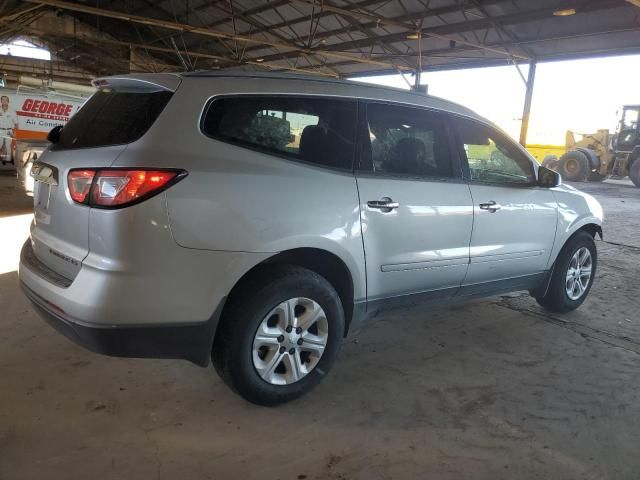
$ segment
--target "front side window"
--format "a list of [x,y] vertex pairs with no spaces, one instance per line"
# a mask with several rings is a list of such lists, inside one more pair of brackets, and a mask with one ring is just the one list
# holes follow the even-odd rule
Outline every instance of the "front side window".
[[531,161],[520,150],[514,143],[495,130],[483,124],[468,119],[454,118],[453,123],[458,139],[464,150],[469,167],[471,180],[492,183],[530,184],[535,181],[535,175]]
[[404,175],[420,177],[452,177],[454,173],[449,147],[447,132],[441,114],[412,107],[372,103],[367,106],[367,116],[371,161],[375,174]]
[[272,96],[243,96],[241,97],[227,97],[216,99],[210,103],[203,118],[202,129],[205,134],[216,139],[329,167],[351,169],[355,141],[356,103],[351,101],[320,98]]

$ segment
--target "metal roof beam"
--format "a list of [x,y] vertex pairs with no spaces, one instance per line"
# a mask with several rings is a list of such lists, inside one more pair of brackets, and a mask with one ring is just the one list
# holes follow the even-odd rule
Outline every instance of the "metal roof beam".
[[[33,3],[41,4],[66,10],[79,12],[139,24],[214,38],[257,44],[288,50],[293,50],[296,54],[315,55],[321,55],[326,57],[339,58],[357,63],[382,66],[389,68],[402,68],[407,69],[407,67],[398,67],[392,64],[388,63],[323,49],[296,47],[286,44],[244,35],[234,34],[167,20],[163,20],[94,7],[83,4],[74,3],[62,0],[24,0]],[[277,55],[277,60],[282,56]]]
[[[453,5],[431,8],[426,11],[415,12],[411,14],[391,18],[390,21],[403,22],[410,22],[443,15],[450,13],[476,8],[469,0],[462,3]],[[281,28],[308,21],[308,16],[302,16],[290,20],[269,26],[266,30],[255,31],[254,33],[259,33]],[[320,40],[344,34],[352,30],[352,27],[347,27],[316,33],[315,38]],[[367,0],[355,3],[352,3],[349,8],[343,10],[362,9],[377,3],[381,3],[380,0]],[[360,24],[362,28],[375,28],[379,26],[379,22],[374,21]],[[508,2],[511,0],[490,0],[483,2],[483,6]],[[316,15],[322,17],[337,14],[332,11],[325,11]],[[415,32],[417,26],[411,25],[411,33]],[[260,47],[251,47],[247,49],[248,52],[254,50]]]
[[[471,0],[474,5],[475,5],[477,10],[486,18],[492,19],[492,25],[497,32],[502,34],[508,38],[512,43],[518,40],[517,36],[501,25],[499,22],[495,21],[489,13],[480,2],[479,0]],[[523,48],[522,50],[526,53],[528,57],[532,58],[534,56],[531,51]]]
[[[539,43],[561,41],[593,36],[599,36],[613,34],[640,32],[640,27],[627,27],[625,28],[604,30],[595,30],[563,35],[556,35],[545,37],[540,37],[521,39],[516,42],[503,42],[492,44],[494,46],[503,46],[501,47],[514,46],[531,45]],[[458,54],[474,50],[466,47],[451,49],[434,49],[421,52],[426,57],[436,57],[451,56],[451,58],[462,58]],[[469,60],[477,59],[479,62],[468,62],[474,64],[466,68],[472,68],[476,63],[481,67],[483,61],[489,60],[492,66],[498,65],[496,64],[507,65],[507,60],[495,57],[488,59],[484,59],[481,57],[463,57]],[[336,67],[352,65],[346,62],[338,62],[330,65]],[[416,57],[417,52],[402,54],[408,57]],[[434,69],[447,69],[446,65],[436,65]],[[576,53],[576,56],[582,56],[589,55],[589,52]],[[382,74],[385,72],[381,70],[370,73],[371,75]],[[547,61],[550,57],[543,56],[537,60],[543,61]],[[361,73],[355,72],[350,75],[355,76],[369,73],[367,72]],[[394,55],[386,54],[380,58],[390,58]],[[631,51],[640,49],[640,47],[628,47]],[[451,69],[465,68],[457,66]],[[568,54],[569,57],[573,54]]]
[[[558,5],[530,10],[526,12],[513,13],[489,18],[483,18],[476,20],[460,22],[422,29],[421,34],[425,36],[432,34],[443,35],[460,34],[493,26],[492,22],[498,22],[502,25],[511,25],[549,18],[553,17],[553,12],[560,8],[570,7],[578,9],[578,13],[605,10],[625,5],[625,0],[600,0],[596,2],[589,0],[566,0]],[[365,47],[371,45],[371,39],[363,39],[354,41],[328,45],[324,49],[346,51],[352,49]],[[401,32],[377,37],[376,41],[386,43],[394,43],[407,41],[407,32]],[[276,55],[265,57],[265,61],[283,57]],[[496,49],[495,43],[488,46]],[[455,40],[456,44],[463,42]],[[522,59],[521,55],[515,58]]]
[[[253,31],[254,35],[257,30],[264,30],[268,28],[261,20],[257,20],[242,12],[238,12],[234,13],[231,0],[229,0],[230,4],[230,10],[228,10],[219,3],[212,4],[212,6],[230,15],[234,26],[234,33],[238,33],[236,30],[234,18],[238,18],[256,28]],[[268,34],[287,44],[291,48],[296,48],[303,43],[299,37],[292,39],[286,37],[277,32],[269,31]],[[246,43],[241,54],[237,60],[242,61],[246,52]],[[289,70],[296,71],[300,70],[294,65],[289,64],[287,68]],[[313,59],[322,63],[326,63],[314,56],[312,56]],[[339,72],[333,70],[333,76],[339,76]],[[246,60],[247,63],[255,63],[250,60]],[[299,44],[294,43],[298,41]],[[320,74],[325,75],[325,73]]]
[[[148,44],[125,41],[104,37],[97,37],[88,35],[76,34],[72,34],[63,32],[49,31],[34,29],[27,29],[24,33],[34,36],[52,38],[61,38],[70,39],[92,44],[107,44],[129,49],[138,49],[144,51],[162,52],[175,54],[176,52],[182,55],[188,55],[192,57],[209,59],[219,61],[228,61],[228,57],[189,50],[177,50],[173,48],[163,47]],[[306,73],[312,72],[322,76],[336,77],[335,73],[329,73],[316,70],[303,69],[280,65],[272,65],[270,68],[282,70],[300,71]],[[237,62],[237,65],[247,64],[262,67],[266,66],[262,63],[248,60],[241,62]],[[126,61],[126,59],[121,60]]]
[[[375,23],[406,29],[405,35],[416,31],[417,29],[414,24],[387,18],[367,13],[336,7],[326,3],[322,2],[318,5],[315,0],[291,0],[293,1],[310,5],[316,5],[326,10],[346,16],[350,16],[356,19],[362,19],[371,21]],[[454,39],[437,33],[429,32],[426,30],[418,30],[419,37],[431,37],[449,41],[453,41],[467,46],[485,50],[508,56],[515,56],[512,54],[499,49],[495,49],[481,44],[458,39]],[[516,57],[524,59],[528,57],[516,55]],[[425,12],[420,12],[423,19]]]
[[[290,0],[279,0],[277,1],[268,1],[263,5],[250,8],[241,12],[245,15],[254,15],[262,13],[266,11],[272,10],[280,6],[288,4]],[[213,2],[209,2],[198,6],[193,7],[193,11],[196,12],[202,11],[212,7]],[[229,16],[221,19],[217,20],[208,26],[216,26],[224,24],[231,20]],[[375,0],[378,1],[383,1],[381,0]]]
[[[625,5],[625,0],[600,0],[596,3],[592,0],[566,0],[552,6],[487,18],[448,24],[436,27],[428,27],[422,30],[422,35],[427,36],[431,34],[447,35],[464,33],[491,27],[494,22],[498,22],[502,25],[511,25],[544,19],[553,18],[553,12],[561,8],[576,8],[578,14],[593,11],[605,10]],[[406,41],[406,32],[379,37],[380,41],[391,42]],[[327,49],[332,48],[348,49],[361,47],[366,42],[356,41],[326,47]],[[456,43],[463,43],[456,40]]]
[[[464,1],[452,5],[430,8],[426,11],[422,10],[417,12],[412,13],[390,18],[384,17],[385,23],[390,22],[394,22],[415,30],[416,27],[410,22],[426,18],[435,17],[464,10],[474,9],[476,8],[471,1]],[[359,14],[355,10],[366,8],[379,3],[384,3],[380,0],[365,0],[358,2],[350,3],[348,7],[341,7],[341,11],[352,12],[354,17]],[[268,28],[279,28],[308,21],[308,16],[300,16],[282,23],[272,25]],[[382,23],[380,16],[374,14],[368,13],[369,22],[362,25],[368,28],[372,28]],[[509,2],[513,0],[486,0],[483,5],[490,5]],[[334,15],[338,13],[335,9],[327,10],[319,14],[322,17]],[[334,35],[344,31],[344,29],[337,29],[321,33],[321,35]],[[288,0],[287,3],[291,1],[313,5],[313,0]],[[323,5],[316,3],[316,7]]]
[[[291,3],[291,0],[280,0],[278,1],[271,1],[262,6],[251,8],[242,12],[246,16],[258,15],[270,10],[275,10],[279,7],[287,5]],[[266,31],[272,28],[281,28],[290,25],[301,23],[308,21],[308,16],[301,16],[279,24],[267,27],[264,31]],[[360,6],[367,6],[385,2],[385,0],[364,0],[353,4],[354,9]],[[226,17],[207,24],[208,27],[215,27],[226,23],[230,21],[230,17]],[[194,11],[203,10],[212,6],[209,4],[205,4],[198,7],[194,7]],[[319,16],[322,17],[333,15],[333,13],[327,11],[320,14]],[[256,33],[262,33],[261,31]]]

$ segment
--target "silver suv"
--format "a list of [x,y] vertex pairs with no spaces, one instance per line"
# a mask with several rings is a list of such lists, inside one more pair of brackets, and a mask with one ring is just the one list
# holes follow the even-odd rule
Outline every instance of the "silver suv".
[[583,302],[593,282],[597,258],[594,236],[601,233],[602,209],[594,198],[561,183],[558,174],[539,166],[526,151],[489,122],[460,105],[420,94],[342,81],[276,74],[188,73],[110,77],[95,81],[98,90],[64,128],[50,132],[50,145],[33,167],[35,215],[30,236],[22,251],[19,274],[23,290],[44,318],[64,335],[91,350],[116,356],[181,358],[206,367],[210,357],[223,380],[248,401],[271,406],[300,396],[318,383],[334,364],[342,338],[365,326],[381,310],[527,289],[544,308],[558,313],[573,310]]

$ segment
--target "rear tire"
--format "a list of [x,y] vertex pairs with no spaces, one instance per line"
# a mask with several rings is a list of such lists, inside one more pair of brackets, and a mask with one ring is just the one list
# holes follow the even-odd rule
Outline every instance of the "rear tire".
[[640,159],[636,160],[636,162],[635,160],[629,169],[629,176],[632,181],[636,187],[640,187]]
[[574,150],[566,153],[559,159],[559,172],[564,180],[576,182],[585,182],[590,174],[590,168],[589,161],[586,155],[580,151]]
[[[580,231],[570,238],[564,246],[556,259],[552,276],[545,295],[536,297],[536,301],[545,309],[552,312],[563,313],[574,310],[582,304],[588,295],[596,273],[597,261],[597,251],[594,239],[590,234],[584,231]],[[588,279],[586,276],[588,270]],[[580,282],[579,286],[576,282]]]
[[318,384],[330,370],[335,361],[343,337],[345,321],[342,303],[336,291],[325,278],[310,270],[295,266],[279,265],[263,269],[241,287],[239,292],[234,292],[225,308],[214,343],[212,354],[213,365],[226,384],[248,401],[262,406],[273,406],[290,401],[305,394]]

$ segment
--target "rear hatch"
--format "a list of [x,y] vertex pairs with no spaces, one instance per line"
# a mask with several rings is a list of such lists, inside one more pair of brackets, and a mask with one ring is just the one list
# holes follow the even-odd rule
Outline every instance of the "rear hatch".
[[53,144],[42,155],[32,171],[35,179],[34,194],[34,221],[31,233],[32,246],[36,257],[49,268],[71,280],[77,275],[83,260],[89,252],[89,207],[75,203],[71,198],[67,183],[67,175],[70,169],[109,167],[129,144],[141,138],[156,120],[180,83],[180,77],[166,74],[147,77],[111,77],[95,81],[97,91],[70,120],[60,132],[59,141]]

